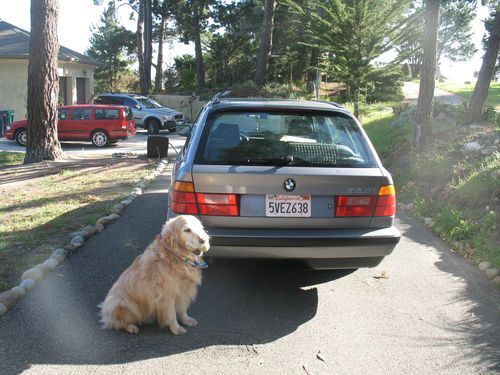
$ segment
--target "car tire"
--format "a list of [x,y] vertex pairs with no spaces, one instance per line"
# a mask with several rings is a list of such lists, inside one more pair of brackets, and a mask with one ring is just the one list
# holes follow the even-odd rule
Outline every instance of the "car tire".
[[26,129],[21,129],[16,132],[15,137],[16,142],[21,146],[26,146],[27,144],[27,133]]
[[154,119],[150,119],[147,123],[147,130],[148,134],[159,134],[160,125],[158,120]]
[[102,147],[108,146],[110,143],[110,138],[108,134],[103,130],[97,130],[92,133],[91,138],[92,143],[97,147],[101,148]]

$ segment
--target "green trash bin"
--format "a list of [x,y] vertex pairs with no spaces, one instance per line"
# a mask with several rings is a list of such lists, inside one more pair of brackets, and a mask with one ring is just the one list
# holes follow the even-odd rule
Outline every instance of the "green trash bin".
[[4,137],[6,129],[5,129],[7,124],[12,123],[14,120],[14,110],[1,110],[0,113],[0,137]]

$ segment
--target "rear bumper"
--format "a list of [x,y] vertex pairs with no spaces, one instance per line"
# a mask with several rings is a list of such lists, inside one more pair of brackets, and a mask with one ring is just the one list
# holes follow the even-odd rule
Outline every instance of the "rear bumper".
[[4,135],[6,139],[10,140],[14,140],[14,132],[11,130],[7,130],[9,131],[6,131]]
[[237,229],[208,229],[211,247],[206,256],[215,257],[244,258],[304,259],[323,259],[376,258],[383,257],[391,253],[400,239],[400,232],[394,227],[389,228],[362,230],[345,229],[333,230],[265,230],[251,229],[247,230]]

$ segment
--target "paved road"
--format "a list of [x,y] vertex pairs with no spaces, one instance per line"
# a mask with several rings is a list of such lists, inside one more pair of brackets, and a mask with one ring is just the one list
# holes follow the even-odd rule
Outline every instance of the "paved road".
[[[450,104],[460,105],[465,100],[460,96],[444,90],[440,89],[436,87],[434,93],[434,99],[441,102]],[[413,105],[417,105],[419,90],[419,83],[411,82],[404,82],[403,89],[403,93],[406,101]]]
[[[67,157],[72,158],[98,158],[104,155],[110,155],[114,153],[146,153],[147,146],[146,145],[148,135],[146,131],[139,129],[136,135],[118,143],[104,148],[97,148],[89,142],[63,142],[62,147]],[[25,147],[20,146],[14,141],[8,140],[5,138],[0,138],[0,151],[21,152],[25,152]],[[169,133],[163,130],[160,135],[166,136],[175,147],[180,149],[184,143],[185,137],[178,136],[174,133]]]
[[[139,336],[101,330],[97,323],[97,306],[118,276],[158,233],[167,209],[166,190],[168,176],[164,175],[125,211],[123,217],[100,234],[91,238],[79,251],[32,291],[0,321],[0,374],[125,374],[306,374],[303,365],[313,374],[494,374],[500,372],[500,294],[478,270],[453,253],[422,225],[404,217],[398,218],[398,224],[404,235],[398,248],[378,268],[352,271],[315,272],[276,268],[269,264],[214,261],[204,273],[204,282],[198,299],[189,312],[198,319],[199,325],[189,329],[187,335],[176,337],[154,326],[145,327]],[[384,270],[388,278],[377,279]],[[324,361],[317,358],[318,351]]]

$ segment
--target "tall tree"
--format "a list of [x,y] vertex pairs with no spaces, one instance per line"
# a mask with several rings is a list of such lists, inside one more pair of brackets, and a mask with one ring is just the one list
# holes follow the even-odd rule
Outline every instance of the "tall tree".
[[416,117],[415,140],[415,147],[420,151],[432,133],[431,121],[432,119],[434,91],[435,86],[437,47],[437,43],[439,20],[439,12],[440,0],[425,0],[425,19],[423,49],[423,61],[420,82]]
[[154,90],[158,92],[162,91],[163,81],[163,44],[168,36],[173,36],[172,32],[168,27],[168,22],[175,13],[176,9],[179,5],[179,0],[153,0],[152,5],[153,14],[157,21],[156,27],[153,28],[154,39],[158,42],[157,59],[156,64],[153,64],[156,70],[154,84]]
[[262,23],[262,9],[256,1],[235,1],[233,2],[219,2],[214,8],[213,16],[216,25],[220,26],[205,37],[206,55],[205,53],[206,78],[219,86],[230,86],[236,83],[245,82],[253,80],[258,46],[257,39]]
[[264,16],[263,20],[261,38],[259,51],[257,61],[256,71],[254,79],[256,85],[260,87],[264,85],[266,81],[269,61],[271,55],[274,24],[274,18],[277,4],[277,0],[265,0],[264,11]]
[[195,48],[196,75],[197,81],[197,87],[199,91],[205,87],[205,68],[202,47],[202,33],[206,31],[209,25],[209,21],[212,17],[212,9],[218,1],[216,0],[185,0],[177,9],[176,22],[181,34],[181,41],[186,42],[184,43],[194,42]]
[[94,74],[96,91],[119,91],[119,81],[120,75],[128,73],[128,67],[131,62],[127,56],[135,52],[135,44],[133,40],[134,33],[119,25],[116,14],[116,9],[114,1],[110,1],[107,7],[101,15],[101,23],[98,27],[94,26],[92,34],[90,38],[90,47],[86,52],[87,55],[104,64],[98,67]]
[[[359,116],[359,107],[365,95],[370,72],[374,70],[373,61],[409,36],[401,32],[402,28],[411,21],[404,16],[408,9],[409,1],[399,0],[354,0],[350,1],[334,0],[309,0],[309,6],[304,7],[296,0],[283,0],[307,23],[310,40],[309,47],[318,49],[330,67],[330,73],[332,77],[346,86],[348,97],[354,104],[354,115]],[[387,64],[387,69],[397,64],[397,60]]]
[[149,92],[151,87],[152,46],[152,34],[153,30],[152,19],[152,5],[151,0],[139,0],[138,8],[137,29],[136,33],[137,43],[137,49],[139,65],[139,74],[141,93],[146,96]]
[[61,156],[62,150],[57,138],[57,101],[59,89],[57,68],[59,47],[57,31],[58,9],[58,0],[31,0],[31,25],[28,76],[28,94],[27,99],[28,105],[27,109],[28,115],[28,134],[26,152],[24,164],[39,162],[45,160],[54,160]]
[[479,121],[481,118],[485,101],[487,97],[490,83],[496,72],[496,66],[499,57],[500,39],[500,6],[497,5],[494,17],[494,24],[489,36],[487,46],[477,81],[472,95],[470,99],[465,121],[468,124]]
[[[473,31],[472,23],[476,16],[477,0],[441,0],[440,5],[439,26],[437,46],[437,63],[438,69],[442,57],[445,57],[452,61],[465,61],[471,58],[476,51],[476,49],[472,39]],[[404,43],[397,46],[397,49],[401,57],[406,60],[411,68],[412,78],[418,77],[422,68],[423,51],[424,13],[425,5],[420,1],[412,1],[411,9],[409,14],[417,19],[420,26],[414,29],[411,33],[412,36]]]

